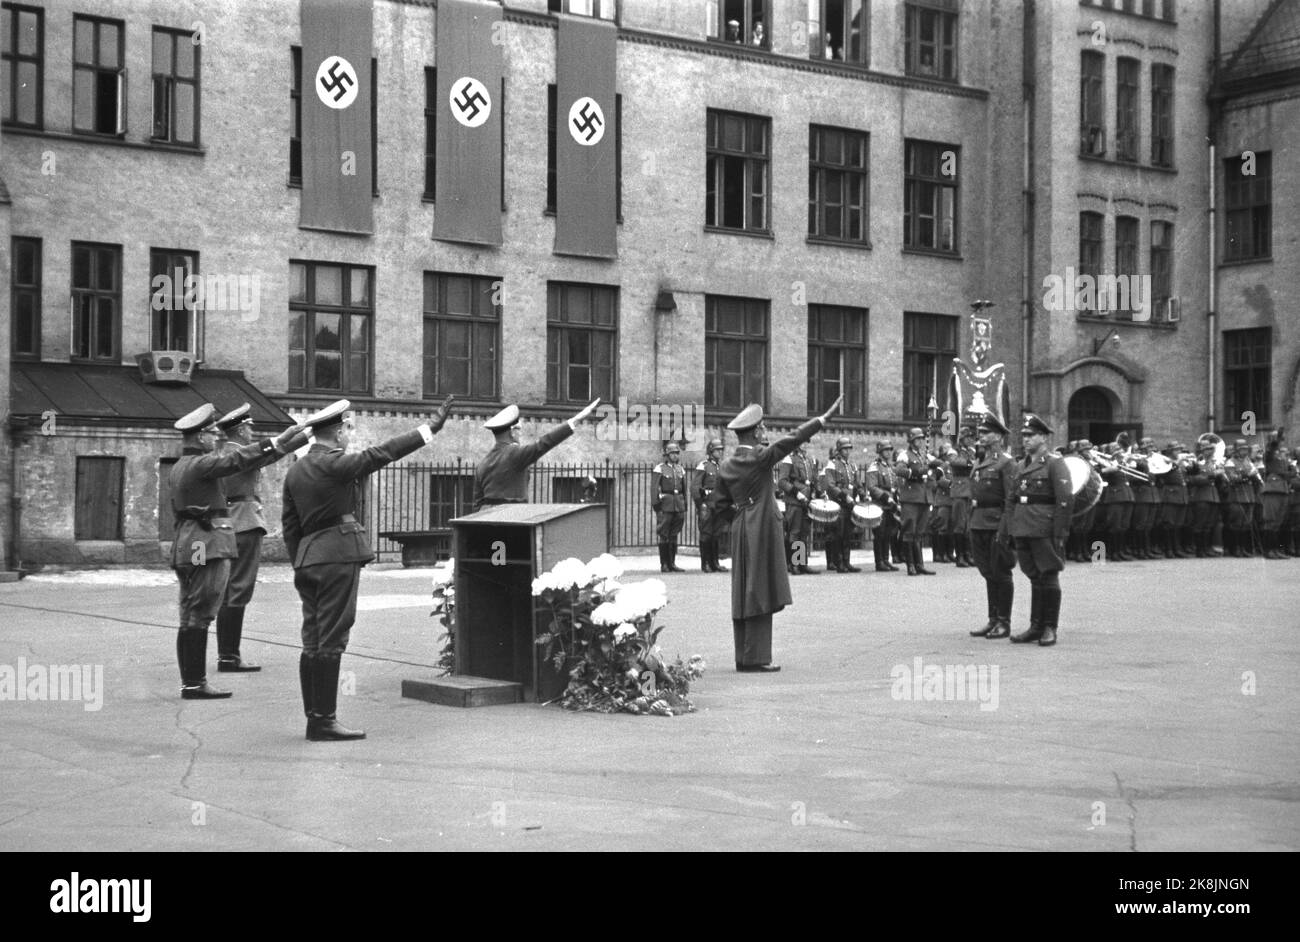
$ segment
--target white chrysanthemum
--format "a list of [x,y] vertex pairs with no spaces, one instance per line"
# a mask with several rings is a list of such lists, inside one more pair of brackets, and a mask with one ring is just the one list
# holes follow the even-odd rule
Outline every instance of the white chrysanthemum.
[[637,635],[637,628],[629,623],[625,622],[617,627],[613,632],[613,636],[616,643],[621,641],[629,637]]
[[432,578],[434,588],[454,583],[454,560],[449,560],[446,568],[436,568]]
[[595,593],[601,596],[608,598],[612,597],[622,588],[622,584],[612,578],[594,583],[592,587]]
[[618,626],[630,620],[626,613],[624,608],[618,600],[604,602],[591,612],[591,619],[594,624],[602,626]]
[[604,553],[590,561],[587,565],[588,577],[590,582],[597,582],[616,579],[623,575],[624,569],[620,561],[610,553]]
[[629,613],[629,620],[635,621],[655,613],[667,604],[666,588],[663,582],[657,579],[650,579],[642,582],[625,585],[618,591],[617,600]]
[[555,589],[556,585],[553,573],[547,572],[536,578],[532,582],[532,596],[541,596],[545,591]]
[[551,571],[555,587],[562,590],[585,587],[588,583],[588,576],[587,567],[580,560],[571,557],[561,561],[555,565]]

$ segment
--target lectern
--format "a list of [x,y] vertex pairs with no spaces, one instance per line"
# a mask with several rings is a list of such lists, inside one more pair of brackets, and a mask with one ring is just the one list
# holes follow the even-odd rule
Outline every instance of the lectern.
[[551,608],[531,594],[532,581],[565,558],[575,557],[585,561],[608,551],[607,506],[602,504],[506,504],[491,506],[452,521],[456,595],[456,633],[455,674],[521,683],[526,700],[546,702],[560,695],[568,684],[567,673],[542,658],[534,639],[551,628]]

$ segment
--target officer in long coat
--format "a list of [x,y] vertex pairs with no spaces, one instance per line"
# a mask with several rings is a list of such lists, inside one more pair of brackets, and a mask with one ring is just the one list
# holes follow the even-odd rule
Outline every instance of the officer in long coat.
[[726,572],[728,567],[722,566],[719,560],[719,539],[722,528],[721,522],[713,512],[711,505],[712,494],[716,487],[720,461],[724,452],[724,445],[722,439],[715,438],[708,440],[705,457],[693,471],[691,489],[692,501],[696,509],[701,567],[703,572]]
[[664,461],[654,466],[651,477],[652,508],[656,513],[657,532],[661,572],[680,572],[685,571],[676,565],[677,540],[685,522],[687,480],[685,470],[680,463],[680,446],[675,442],[667,442],[664,447]]
[[1011,643],[1030,643],[1036,641],[1041,647],[1056,644],[1062,594],[1058,574],[1064,567],[1064,542],[1069,529],[1073,505],[1071,476],[1065,460],[1050,453],[1047,442],[1053,430],[1036,415],[1026,412],[1021,433],[1026,455],[1017,468],[1016,495],[1010,527],[1020,567],[1030,580],[1032,593],[1030,624],[1026,631],[1010,636]]
[[289,470],[284,483],[282,518],[284,538],[295,571],[294,582],[302,603],[303,623],[299,672],[309,741],[365,739],[365,732],[347,729],[336,722],[336,712],[340,666],[356,616],[357,597],[361,568],[374,558],[364,526],[355,517],[360,487],[359,479],[430,443],[445,423],[453,398],[448,397],[428,424],[357,453],[347,454],[350,432],[343,422],[351,403],[342,399],[306,419],[317,438],[308,453]]
[[176,523],[171,562],[180,582],[180,612],[177,651],[184,699],[220,699],[232,694],[209,686],[206,680],[207,629],[218,612],[227,587],[232,562],[237,556],[237,541],[221,479],[269,464],[288,454],[304,427],[294,425],[277,437],[217,452],[216,408],[208,403],[178,420],[173,426],[184,434],[182,455],[170,471],[172,507]]
[[994,413],[987,410],[977,429],[983,452],[969,475],[973,505],[970,518],[970,540],[975,563],[985,582],[989,623],[970,632],[974,636],[995,639],[1009,637],[1014,593],[1014,572],[1016,560],[1010,533],[1010,524],[1016,498],[1016,463],[1005,450],[1005,438],[1010,432]]
[[842,396],[826,413],[801,425],[795,432],[772,445],[763,444],[766,434],[761,405],[748,405],[727,427],[736,432],[740,444],[721,466],[718,487],[714,494],[714,508],[731,519],[732,583],[732,613],[736,670],[770,672],[781,669],[772,663],[771,644],[772,615],[792,603],[783,550],[783,525],[776,506],[771,472],[779,460],[825,427],[830,415],[841,406]]
[[[222,479],[231,523],[235,532],[237,555],[232,561],[226,592],[216,618],[219,672],[258,672],[261,667],[243,658],[240,649],[246,609],[252,599],[259,569],[263,538],[269,530],[263,514],[260,494],[261,469],[257,468],[232,475]],[[223,450],[234,450],[253,441],[250,403],[245,403],[217,420],[217,428],[225,437]]]
[[519,444],[517,425],[521,419],[517,405],[509,405],[487,421],[483,426],[494,433],[495,446],[479,462],[475,470],[473,509],[477,511],[486,505],[527,502],[528,468],[549,451],[573,434],[578,423],[589,416],[601,401],[597,398],[574,416],[544,434],[537,442],[527,445]]

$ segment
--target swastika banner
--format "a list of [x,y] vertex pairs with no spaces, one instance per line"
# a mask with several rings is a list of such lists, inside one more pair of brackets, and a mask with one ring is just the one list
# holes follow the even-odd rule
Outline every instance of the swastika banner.
[[502,242],[502,205],[503,47],[492,39],[503,12],[498,6],[463,0],[439,0],[436,25],[436,113],[434,239],[499,246]]
[[612,258],[617,256],[616,123],[616,49],[617,29],[615,24],[584,16],[561,16],[558,33],[557,62],[556,153],[556,235],[554,251],[559,254]]
[[302,189],[299,227],[366,234],[373,233],[373,183],[371,138],[372,116],[371,62],[372,56],[372,0],[300,0],[302,43],[301,107]]

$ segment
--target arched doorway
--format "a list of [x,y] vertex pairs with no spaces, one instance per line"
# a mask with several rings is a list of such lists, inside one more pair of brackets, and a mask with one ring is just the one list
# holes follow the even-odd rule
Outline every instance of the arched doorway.
[[1085,438],[1097,445],[1113,441],[1119,430],[1113,425],[1114,411],[1111,398],[1101,387],[1089,386],[1077,390],[1070,398],[1068,408],[1069,440],[1076,440]]

